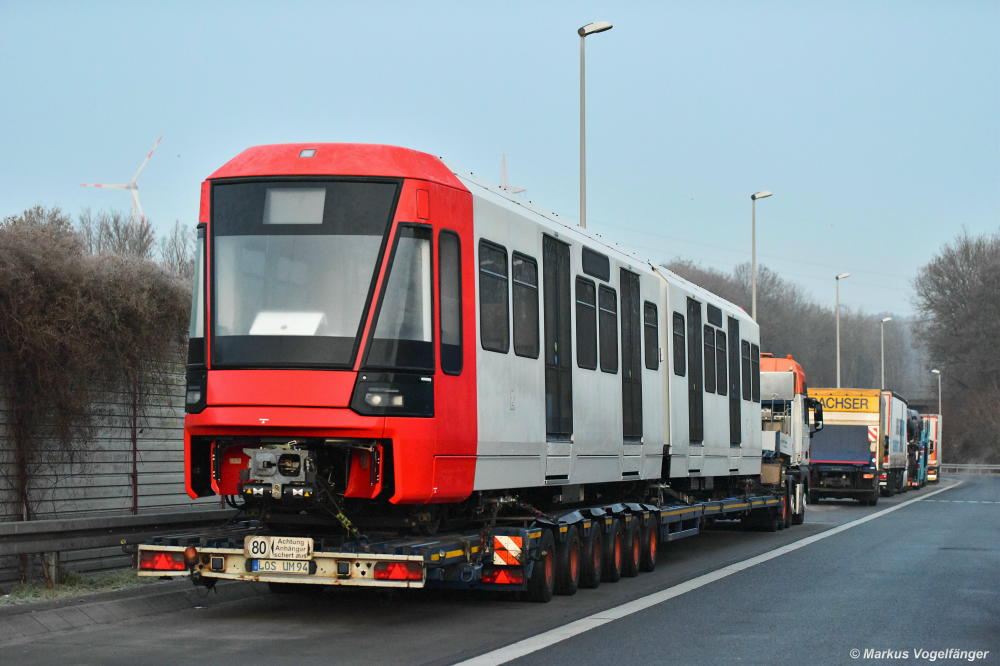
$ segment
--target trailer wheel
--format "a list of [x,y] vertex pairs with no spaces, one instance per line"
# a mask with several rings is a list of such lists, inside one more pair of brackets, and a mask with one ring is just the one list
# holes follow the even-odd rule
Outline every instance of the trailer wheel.
[[590,535],[583,540],[582,546],[580,576],[579,586],[585,588],[597,588],[601,581],[603,558],[603,537],[600,525],[595,521],[590,530]]
[[642,550],[642,542],[638,515],[633,517],[629,524],[623,533],[623,553],[622,576],[627,577],[633,577],[637,576],[640,570],[640,566]]
[[540,558],[534,561],[531,575],[528,581],[527,592],[528,600],[540,603],[545,603],[551,600],[554,592],[555,582],[555,562],[556,556],[554,539],[551,531],[545,529],[541,537],[539,546],[540,550]]
[[657,526],[658,513],[653,515],[641,529],[641,555],[639,567],[641,571],[650,572],[655,569],[658,553],[658,546],[659,536]]
[[561,595],[572,595],[576,593],[580,582],[581,548],[581,542],[577,528],[571,525],[566,532],[564,541],[556,547],[556,574],[557,578],[555,592]]
[[804,521],[806,510],[805,504],[803,502],[799,502],[799,510],[797,513],[793,513],[791,517],[791,523],[794,525],[800,525],[804,523]]
[[621,579],[624,556],[624,542],[621,521],[616,517],[613,521],[610,529],[605,536],[603,554],[602,581],[607,582],[617,582]]

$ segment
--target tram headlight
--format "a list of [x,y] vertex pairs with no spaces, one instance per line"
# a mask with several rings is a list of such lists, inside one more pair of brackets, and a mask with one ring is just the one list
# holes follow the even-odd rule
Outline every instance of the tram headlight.
[[186,373],[185,410],[189,414],[199,413],[204,410],[206,403],[206,394],[207,374],[204,369],[196,368],[189,368]]
[[350,407],[358,413],[364,415],[419,416],[426,417],[433,416],[433,377],[425,374],[397,373],[362,373],[358,377]]

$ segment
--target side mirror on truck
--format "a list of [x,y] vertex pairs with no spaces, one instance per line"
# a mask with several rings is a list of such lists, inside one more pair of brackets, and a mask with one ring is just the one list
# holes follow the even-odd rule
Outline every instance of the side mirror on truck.
[[815,398],[807,398],[807,406],[813,413],[813,426],[810,435],[823,429],[823,411],[822,402]]

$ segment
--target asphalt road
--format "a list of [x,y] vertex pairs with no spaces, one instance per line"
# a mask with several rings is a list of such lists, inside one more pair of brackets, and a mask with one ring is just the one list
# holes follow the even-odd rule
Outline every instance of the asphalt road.
[[[525,603],[493,595],[422,590],[388,593],[359,590],[331,590],[319,595],[263,595],[204,608],[192,608],[117,624],[91,627],[0,645],[0,664],[307,664],[449,664],[482,657],[495,661],[518,656],[517,643],[537,637],[517,664],[735,663],[772,664],[920,663],[916,650],[989,650],[989,656],[974,663],[1000,663],[1000,477],[951,477],[936,486],[883,500],[875,507],[863,507],[846,500],[810,506],[805,524],[779,533],[746,533],[731,528],[712,531],[664,547],[656,571],[542,604]],[[659,603],[636,601],[641,610],[628,614],[620,606],[692,581],[726,576]],[[601,615],[619,617],[562,641],[551,641],[570,622]],[[823,533],[917,498],[917,502],[823,537]],[[865,658],[865,650],[891,651],[891,658]],[[961,478],[962,485],[927,497]],[[938,656],[940,663],[970,663]],[[821,539],[806,545],[795,542],[812,537]],[[861,658],[852,659],[851,649],[861,650]]]

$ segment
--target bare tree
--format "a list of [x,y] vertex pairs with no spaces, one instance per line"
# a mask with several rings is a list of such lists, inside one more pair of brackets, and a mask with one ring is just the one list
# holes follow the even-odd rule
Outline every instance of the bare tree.
[[79,218],[78,226],[80,237],[87,252],[94,255],[108,254],[139,259],[152,259],[154,246],[156,242],[155,234],[149,220],[134,223],[129,215],[118,211],[102,211],[95,215],[88,209],[84,209]]
[[924,318],[919,330],[930,356],[931,365],[942,370],[946,442],[945,455],[950,459],[964,462],[991,461],[1000,462],[1000,430],[997,426],[997,405],[1000,400],[1000,352],[996,344],[996,326],[1000,318],[1000,233],[973,237],[964,231],[952,243],[944,247],[934,259],[921,269],[914,283],[917,306]]
[[195,269],[195,228],[183,226],[179,221],[175,221],[175,225],[169,235],[161,238],[158,243],[160,259],[160,263],[166,270],[179,277],[186,282],[190,282],[193,278]]

